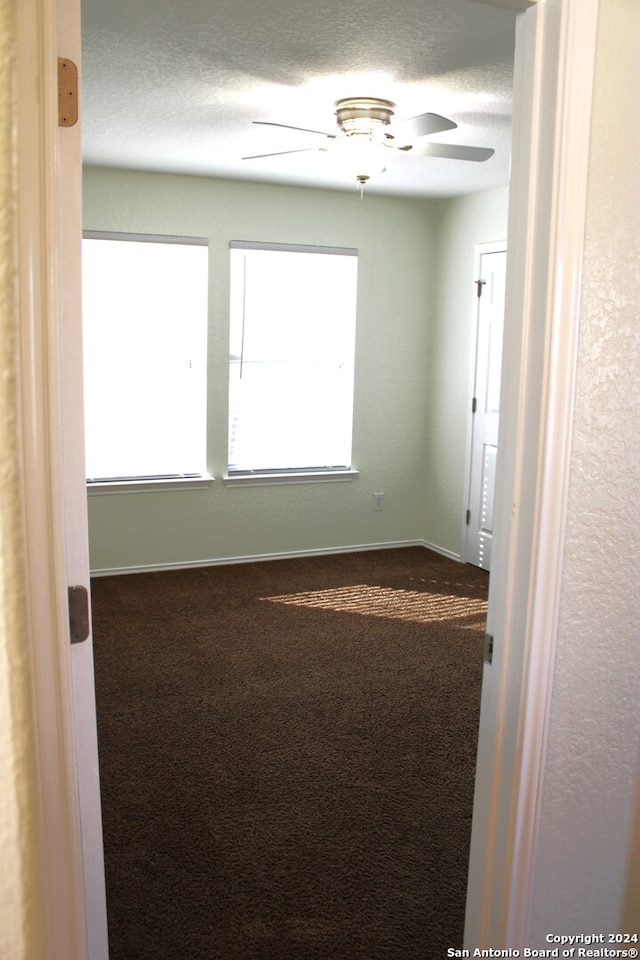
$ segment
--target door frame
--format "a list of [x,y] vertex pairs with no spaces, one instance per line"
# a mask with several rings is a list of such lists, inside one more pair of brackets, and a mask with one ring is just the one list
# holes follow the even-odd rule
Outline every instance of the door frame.
[[[466,513],[469,506],[471,490],[471,473],[473,458],[474,414],[472,407],[472,402],[475,395],[475,388],[477,365],[479,303],[480,299],[474,289],[471,313],[472,331],[470,340],[469,383],[467,406],[467,426],[464,475],[465,479],[464,498],[462,512],[462,524],[460,557],[465,562],[470,562],[468,541],[469,527],[466,521]],[[483,255],[507,251],[507,240],[478,243],[474,245],[474,275],[473,287],[481,275],[480,265]]]
[[[553,673],[565,527],[585,211],[589,136],[598,0],[544,0],[517,16],[513,178],[510,191],[508,310],[522,318],[505,346],[497,494],[496,538],[487,627],[496,636],[496,655],[484,672],[465,937],[468,946],[521,947],[526,944]],[[34,691],[35,759],[38,770],[40,829],[34,844],[44,896],[44,921],[48,960],[87,960],[87,903],[84,886],[68,641],[62,424],[60,418],[61,378],[57,340],[59,295],[56,118],[56,0],[19,0],[17,51],[21,137],[18,150],[20,257],[19,294],[21,299],[25,525],[27,542],[27,602],[32,625],[29,639]]]
[[500,424],[494,515],[494,538],[486,631],[494,637],[492,662],[484,665],[465,930],[465,947],[525,948],[528,940],[555,659],[567,514],[585,225],[590,134],[599,0],[543,0],[517,18],[511,180],[509,198],[507,271]]
[[33,759],[36,777],[37,836],[32,839],[32,853],[41,882],[39,892],[43,943],[50,960],[83,960],[88,956],[85,881],[82,859],[82,836],[76,762],[68,609],[64,453],[59,313],[60,294],[57,121],[57,0],[20,0],[16,5],[16,155],[18,296],[20,332],[20,366],[21,470],[25,556],[25,577],[34,728]]

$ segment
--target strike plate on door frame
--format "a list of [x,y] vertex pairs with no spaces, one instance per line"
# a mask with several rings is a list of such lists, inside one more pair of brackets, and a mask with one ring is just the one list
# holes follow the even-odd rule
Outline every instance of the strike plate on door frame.
[[67,58],[58,58],[58,126],[69,127],[75,125],[78,120],[78,69],[75,63]]
[[88,638],[90,630],[89,627],[89,596],[87,588],[81,585],[77,585],[68,587],[69,626],[70,630],[70,642],[73,644],[82,642]]

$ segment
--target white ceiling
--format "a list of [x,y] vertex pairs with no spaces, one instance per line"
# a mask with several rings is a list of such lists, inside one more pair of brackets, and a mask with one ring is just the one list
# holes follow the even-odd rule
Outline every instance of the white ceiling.
[[241,160],[244,155],[322,146],[330,142],[309,133],[252,125],[255,119],[336,132],[334,102],[346,96],[374,96],[394,100],[397,120],[432,111],[454,120],[459,128],[428,138],[434,142],[494,147],[495,155],[484,163],[418,157],[399,153],[385,171],[367,184],[366,191],[395,195],[435,197],[458,196],[508,184],[509,169],[515,12],[465,0],[275,0],[82,0],[83,147],[86,164],[354,190],[356,183],[337,168],[329,153],[315,151],[259,160]]

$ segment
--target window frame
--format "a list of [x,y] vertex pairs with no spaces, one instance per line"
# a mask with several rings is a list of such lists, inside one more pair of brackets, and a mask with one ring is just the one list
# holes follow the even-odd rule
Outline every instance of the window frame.
[[[214,480],[207,468],[208,432],[205,424],[203,468],[201,472],[178,473],[104,477],[84,477],[88,495],[102,495],[112,493],[160,492],[170,490],[192,490],[209,486]],[[82,240],[97,240],[204,247],[209,251],[210,243],[209,237],[105,230],[82,229]],[[208,376],[205,372],[205,409],[208,401]],[[205,321],[208,354],[208,309]],[[207,304],[208,300],[209,269],[207,266]],[[205,370],[207,365],[207,356],[205,356]]]
[[[226,471],[223,477],[226,486],[237,487],[260,485],[273,485],[335,481],[341,482],[353,480],[360,473],[353,463],[353,428],[355,408],[355,368],[357,321],[357,266],[359,266],[359,252],[357,248],[331,245],[288,243],[248,240],[230,240],[229,245],[229,262],[231,279],[231,259],[233,250],[250,251],[268,251],[288,253],[316,254],[320,256],[344,256],[356,259],[356,284],[354,306],[353,328],[352,373],[353,379],[351,409],[350,463],[348,465],[295,467],[249,468],[233,470],[229,468],[230,438],[230,410],[228,410],[227,427]],[[231,303],[232,299],[230,278],[229,326],[230,341],[232,336]],[[229,374],[227,396],[230,400],[231,376],[231,367],[229,362],[228,366]]]

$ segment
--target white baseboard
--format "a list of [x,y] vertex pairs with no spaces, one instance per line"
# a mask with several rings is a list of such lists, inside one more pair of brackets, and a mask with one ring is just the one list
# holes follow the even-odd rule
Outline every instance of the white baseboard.
[[394,549],[419,546],[457,561],[461,560],[460,556],[424,540],[411,540],[365,544],[265,554],[259,554],[174,562],[159,564],[143,564],[133,566],[91,569],[91,577],[99,577],[174,570],[275,560],[299,558],[386,549]]
[[427,541],[423,540],[418,544],[431,551],[439,554],[447,558],[461,563],[465,562],[460,554],[454,552]]

